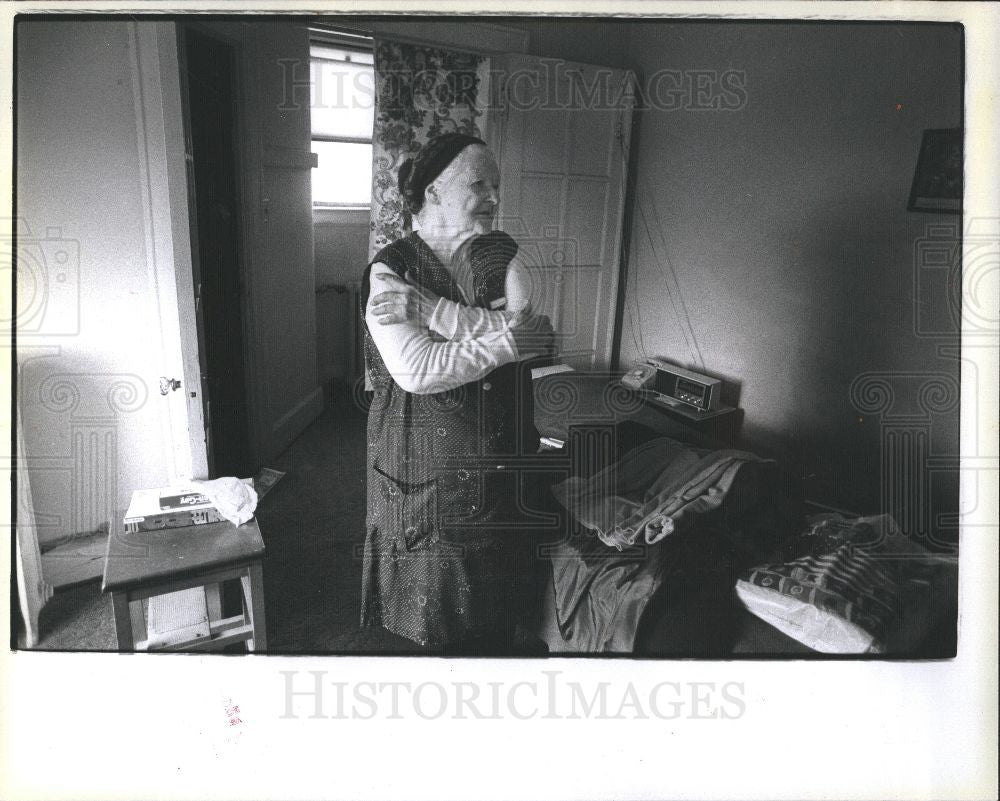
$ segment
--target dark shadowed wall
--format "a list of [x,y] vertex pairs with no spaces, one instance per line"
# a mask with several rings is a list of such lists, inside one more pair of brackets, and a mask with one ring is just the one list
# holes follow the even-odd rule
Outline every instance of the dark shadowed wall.
[[[862,512],[893,511],[911,532],[948,529],[948,521],[934,518],[957,508],[957,478],[947,461],[958,454],[957,337],[950,283],[959,216],[909,212],[906,208],[923,129],[955,127],[962,124],[962,33],[958,26],[642,22],[633,24],[628,50],[642,87],[658,89],[659,107],[640,110],[633,145],[638,148],[621,356],[624,365],[643,355],[658,356],[730,379],[745,411],[744,446],[779,457],[813,500]],[[739,72],[725,93],[710,72]],[[736,109],[712,109],[712,97]]]
[[580,63],[619,68],[632,67],[628,40],[633,24],[625,21],[581,19],[521,19],[512,22],[513,26],[529,31],[527,53],[543,58],[559,58]]

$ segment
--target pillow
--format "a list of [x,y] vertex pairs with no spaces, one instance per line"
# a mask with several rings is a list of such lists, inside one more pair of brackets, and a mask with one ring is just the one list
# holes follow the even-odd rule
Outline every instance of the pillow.
[[838,654],[878,654],[904,652],[914,647],[955,602],[957,593],[957,559],[950,555],[933,554],[903,535],[889,515],[848,520],[837,517],[815,520],[808,530],[791,541],[784,551],[783,559],[748,569],[737,582],[736,593],[747,609],[787,635],[820,652]]

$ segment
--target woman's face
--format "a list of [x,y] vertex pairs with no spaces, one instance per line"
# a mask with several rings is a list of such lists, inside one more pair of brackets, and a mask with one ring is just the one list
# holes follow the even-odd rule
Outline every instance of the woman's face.
[[491,231],[499,198],[499,171],[494,158],[486,146],[472,145],[463,150],[428,187],[425,193],[425,202],[433,212],[437,223],[455,234],[481,235]]

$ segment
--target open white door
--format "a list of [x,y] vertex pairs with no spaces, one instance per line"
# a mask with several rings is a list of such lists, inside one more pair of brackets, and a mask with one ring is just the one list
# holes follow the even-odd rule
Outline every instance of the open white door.
[[499,99],[503,109],[492,138],[498,145],[501,175],[500,227],[516,239],[533,278],[532,308],[549,316],[561,336],[561,359],[578,368],[600,369],[610,367],[619,276],[623,215],[631,123],[632,75],[621,70],[517,54],[504,57],[505,75]]
[[170,443],[170,452],[166,456],[170,482],[208,477],[205,425],[200,388],[200,372],[192,269],[184,136],[176,28],[173,22],[134,22],[134,60],[131,64],[135,97],[140,170],[139,177],[146,202],[143,209],[151,285],[156,287],[160,340],[158,379],[164,441]]

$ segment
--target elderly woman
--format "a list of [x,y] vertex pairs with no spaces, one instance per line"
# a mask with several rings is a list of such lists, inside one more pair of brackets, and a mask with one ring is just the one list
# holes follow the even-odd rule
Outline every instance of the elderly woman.
[[499,170],[484,141],[458,133],[435,137],[399,169],[399,191],[418,223],[416,231],[381,250],[366,270],[363,283],[368,369],[374,394],[368,420],[368,507],[362,594],[362,625],[380,625],[423,646],[465,647],[480,642],[486,650],[505,649],[511,645],[526,582],[518,557],[531,545],[519,468],[537,451],[538,439],[532,420],[531,387],[517,361],[552,349],[552,329],[547,319],[530,312],[528,274],[517,258],[517,245],[507,234],[491,230],[498,200]]

